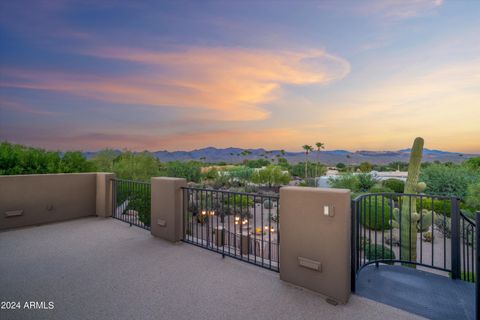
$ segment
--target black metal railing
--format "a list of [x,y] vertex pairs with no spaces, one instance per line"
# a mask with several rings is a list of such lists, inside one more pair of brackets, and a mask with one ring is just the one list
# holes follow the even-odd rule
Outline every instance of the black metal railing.
[[138,181],[116,179],[112,179],[112,217],[123,221],[130,224],[130,226],[134,225],[145,229],[150,230],[151,210],[151,187],[150,183]]
[[460,213],[460,228],[461,246],[460,275],[460,279],[471,282],[475,282],[476,278],[478,277],[478,273],[475,272],[476,258],[475,254],[477,242],[476,241],[476,223],[461,212]]
[[352,288],[354,288],[356,275],[363,267],[372,264],[386,263],[391,264],[399,263],[410,267],[414,266],[420,269],[441,271],[455,279],[462,279],[468,281],[475,281],[475,223],[462,214],[459,208],[459,198],[417,194],[379,193],[362,195],[352,201]]
[[280,236],[279,213],[279,197],[275,196],[188,187],[183,189],[183,241],[199,246],[218,253],[260,266],[275,271],[279,271],[279,240]]

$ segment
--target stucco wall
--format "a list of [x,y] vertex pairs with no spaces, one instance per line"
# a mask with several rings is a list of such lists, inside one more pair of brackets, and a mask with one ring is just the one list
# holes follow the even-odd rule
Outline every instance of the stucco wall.
[[[351,291],[350,282],[350,191],[342,189],[331,189],[296,187],[283,187],[280,192],[281,241],[280,252],[280,276],[282,280],[316,291],[329,298],[341,303],[347,303]],[[328,207],[329,216],[325,214],[324,207]]]
[[[0,176],[0,230],[24,226],[28,226],[77,218],[96,214],[97,198],[97,173],[80,173],[78,174],[54,174],[32,175]],[[7,217],[7,212],[11,213],[17,210],[23,210],[23,215]]]

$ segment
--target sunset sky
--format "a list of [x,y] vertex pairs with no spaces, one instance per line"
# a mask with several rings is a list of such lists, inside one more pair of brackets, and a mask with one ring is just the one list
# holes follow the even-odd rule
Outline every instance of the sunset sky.
[[136,150],[187,150],[210,146],[300,150],[304,143],[326,142],[327,149],[372,150],[396,150],[409,147],[416,136],[424,136],[427,148],[480,154],[480,1],[436,0],[310,1],[306,2],[264,1],[83,1],[16,1],[1,1],[0,8],[0,139],[44,148],[66,150],[76,149],[95,150],[107,147]]

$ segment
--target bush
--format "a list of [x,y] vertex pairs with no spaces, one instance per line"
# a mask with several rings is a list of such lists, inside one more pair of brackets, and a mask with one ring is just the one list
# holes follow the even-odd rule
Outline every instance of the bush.
[[473,211],[480,210],[480,182],[475,183],[477,184],[472,184],[468,186],[467,190],[467,194],[465,198],[465,203],[467,207]]
[[344,170],[346,167],[347,166],[343,163],[337,163],[336,168],[339,170]]
[[[450,218],[451,212],[451,200],[435,199],[433,201],[433,210],[434,212],[443,216],[443,215],[445,211],[446,216]],[[420,209],[426,209],[430,211],[432,210],[432,199],[430,198],[422,198],[422,202],[418,197],[416,200],[416,208],[418,213],[422,210]]]
[[161,172],[160,174],[170,177],[184,178],[188,181],[199,182],[201,177],[201,170],[199,164],[194,162],[190,162],[172,161],[162,165]]
[[147,226],[150,226],[151,222],[151,193],[147,189],[144,191],[136,191],[131,197],[128,203],[127,209],[134,210],[138,212],[138,218],[141,222]]
[[353,192],[359,191],[359,182],[356,176],[350,173],[346,174],[343,174],[337,177],[333,177],[329,179],[329,183],[330,187],[335,188],[349,189]]
[[422,170],[419,181],[423,181],[427,184],[427,188],[424,192],[428,194],[450,196],[456,196],[462,198],[466,197],[468,185],[480,182],[480,172],[477,170],[472,170],[464,166],[449,166],[438,164],[433,164]]
[[366,244],[364,249],[365,253],[365,257],[370,261],[381,260],[395,260],[396,258],[395,254],[393,251],[386,247],[381,245],[375,244]]
[[369,190],[368,189],[369,193],[391,193],[395,192],[393,190],[388,188],[381,185],[376,185],[372,187]]
[[396,193],[403,193],[405,184],[403,181],[396,179],[391,178],[383,181],[383,186],[392,190]]
[[92,172],[96,171],[94,164],[86,159],[82,153],[77,151],[73,152],[66,152],[62,154],[59,152],[46,151],[42,149],[26,147],[21,145],[11,144],[6,141],[0,144],[0,175],[29,174],[65,173],[84,172]]
[[378,183],[378,180],[370,174],[366,173],[362,173],[357,175],[359,191],[365,192],[367,191]]
[[[387,200],[383,200],[383,208],[382,205],[382,200],[378,199],[376,202],[374,198],[370,200],[366,200],[364,204],[363,204],[365,211],[360,217],[362,225],[372,230],[387,230],[391,228],[390,222],[391,212],[390,206]],[[382,208],[384,213],[382,216]]]

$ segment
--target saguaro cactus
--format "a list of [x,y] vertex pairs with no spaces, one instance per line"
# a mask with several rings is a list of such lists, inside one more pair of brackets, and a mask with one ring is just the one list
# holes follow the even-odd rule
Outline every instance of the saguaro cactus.
[[[418,222],[420,218],[420,214],[416,213],[416,198],[406,196],[402,198],[401,217],[398,218],[401,222],[400,230],[401,236],[401,259],[416,262],[417,229]],[[408,176],[405,184],[404,191],[405,194],[416,194],[419,188],[420,189],[425,187],[418,183],[422,158],[424,142],[423,138],[417,137],[414,141],[411,151],[408,169]]]

